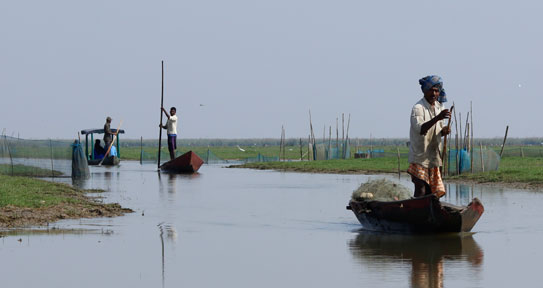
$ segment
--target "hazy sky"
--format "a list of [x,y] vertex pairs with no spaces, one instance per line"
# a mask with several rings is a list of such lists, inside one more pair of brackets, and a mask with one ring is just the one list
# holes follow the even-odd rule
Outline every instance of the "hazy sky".
[[418,79],[431,73],[443,76],[450,103],[454,100],[464,119],[473,100],[475,137],[502,137],[508,124],[510,137],[542,137],[539,117],[543,103],[541,89],[536,83],[543,80],[542,1],[363,1],[275,0],[271,1],[239,0],[215,1],[3,1],[0,5],[0,129],[23,138],[74,138],[81,129],[102,127],[107,115],[113,118],[112,127],[117,127],[121,119],[127,138],[158,138],[161,79],[161,60],[165,61],[165,107],[177,106],[181,122],[178,138],[221,138],[280,137],[282,124],[286,129],[286,137],[305,137],[309,134],[308,111],[312,112],[315,134],[320,137],[325,125],[334,127],[338,116],[351,114],[350,137],[408,137],[410,109],[422,96]]

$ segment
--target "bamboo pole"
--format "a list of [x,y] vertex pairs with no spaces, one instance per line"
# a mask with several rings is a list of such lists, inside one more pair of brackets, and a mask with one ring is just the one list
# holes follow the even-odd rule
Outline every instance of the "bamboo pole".
[[370,151],[369,155],[370,154],[369,158],[372,158],[373,154],[373,150],[372,139],[372,133],[370,133]]
[[283,125],[281,129],[280,144],[279,159],[280,163],[281,161],[281,160],[283,153]]
[[331,128],[333,127],[329,126],[329,140],[328,151],[327,160],[330,160],[331,158],[331,136],[332,130]]
[[301,137],[299,142],[300,152],[300,161],[304,160],[302,159],[303,157],[302,143],[302,139]]
[[312,119],[311,112],[309,109],[310,130],[310,142],[313,142],[314,145],[314,140],[315,138],[312,125]]
[[141,135],[140,137],[140,164],[142,164],[143,158],[143,142],[142,138],[143,139]]
[[[444,138],[443,148],[442,157],[443,162],[444,160],[443,166],[446,171],[444,171],[444,175],[448,175],[448,166],[444,163],[448,163],[447,150],[447,139],[448,135],[445,135]],[[450,134],[450,127],[451,123],[452,115],[451,115],[448,120],[447,127]],[[450,109],[451,114],[452,113],[454,109],[454,104],[453,104]],[[447,168],[446,170],[445,168],[446,166]]]
[[159,141],[158,154],[157,169],[160,169],[161,147],[161,143],[163,124],[163,110],[162,112],[163,107],[164,89],[164,61],[162,61],[162,76],[161,95],[161,105],[160,118]]
[[471,134],[470,139],[470,155],[471,153],[470,161],[471,173],[473,173],[473,118],[472,105],[472,101],[470,101],[470,113],[471,119],[470,124],[471,122],[470,129]]
[[345,132],[344,113],[342,113],[342,145],[344,144],[345,138]]
[[[455,140],[456,158],[456,168],[455,166],[456,175],[460,174],[459,173],[459,163],[458,138],[458,123],[456,115],[456,110],[454,113],[455,131]],[[454,101],[453,104],[454,106]]]
[[467,152],[469,152],[469,131],[470,127],[469,123],[466,123],[464,139],[464,147]]
[[465,139],[468,138],[469,134],[469,126],[468,128],[469,122],[468,123],[469,115],[469,111],[466,117],[466,123],[464,133],[464,140],[463,145],[465,150],[466,149],[467,151],[468,147],[467,146],[468,140]]
[[323,147],[326,141],[326,134],[325,136],[326,132],[326,125],[324,125],[323,130]]
[[339,132],[338,128],[339,130],[338,123],[338,118],[336,118],[336,143],[337,155],[339,158]]
[[460,119],[460,123],[457,124],[460,125],[460,134],[459,132],[460,138],[458,140],[458,148],[459,146],[461,150],[462,149],[464,145],[464,138],[462,137],[464,132],[461,132],[465,130],[462,130],[462,127],[462,113],[458,112],[458,119]]
[[397,151],[398,167],[398,176],[400,180],[401,178],[400,162],[400,153],[398,145],[397,147]]
[[500,156],[501,158],[504,150],[504,147],[506,142],[508,131],[509,126],[507,124],[506,129],[506,130],[504,138],[501,149],[500,154]]
[[482,144],[480,141],[480,156],[481,160],[480,163],[481,161],[482,172],[485,172],[484,164],[483,155],[482,148]]
[[344,150],[345,150],[343,154],[344,154],[344,157],[342,158],[346,159],[347,157],[346,145],[349,143],[349,136],[350,120],[351,116],[349,112],[348,119],[346,134],[346,143],[344,143]]
[[[49,139],[50,145],[50,154],[51,160],[50,158],[51,162],[51,171],[52,175],[51,173],[52,178],[54,178],[54,170],[53,153],[52,141],[53,140]],[[81,141],[79,141],[79,145],[81,145]],[[79,135],[79,132],[78,133]]]
[[307,152],[308,156],[308,161],[311,161],[311,158],[310,154],[313,154],[311,153],[310,152],[311,141],[311,137],[309,134],[308,139],[308,154]]

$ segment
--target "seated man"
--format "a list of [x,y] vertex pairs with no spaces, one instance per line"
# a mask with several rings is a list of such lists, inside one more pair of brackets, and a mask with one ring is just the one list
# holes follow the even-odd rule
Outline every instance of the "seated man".
[[106,151],[105,150],[102,146],[101,146],[99,138],[95,140],[94,149],[94,159],[102,159],[104,156]]
[[118,156],[117,154],[117,150],[115,146],[116,145],[112,145],[110,150],[109,157]]

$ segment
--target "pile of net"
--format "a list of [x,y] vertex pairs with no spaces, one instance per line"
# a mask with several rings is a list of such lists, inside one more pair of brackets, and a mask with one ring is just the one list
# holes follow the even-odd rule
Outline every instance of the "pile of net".
[[409,199],[412,193],[409,189],[401,185],[389,180],[385,179],[374,179],[362,184],[358,189],[353,192],[352,197],[353,200],[362,201],[374,200],[379,201],[393,201]]

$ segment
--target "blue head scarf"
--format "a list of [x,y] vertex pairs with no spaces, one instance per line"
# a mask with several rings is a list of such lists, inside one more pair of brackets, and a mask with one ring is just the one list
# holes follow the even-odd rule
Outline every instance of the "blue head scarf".
[[431,75],[420,79],[419,84],[421,85],[421,89],[424,93],[434,86],[438,85],[438,86],[440,90],[440,94],[438,97],[437,101],[441,103],[447,102],[446,93],[443,87],[443,82],[441,77],[436,75]]

